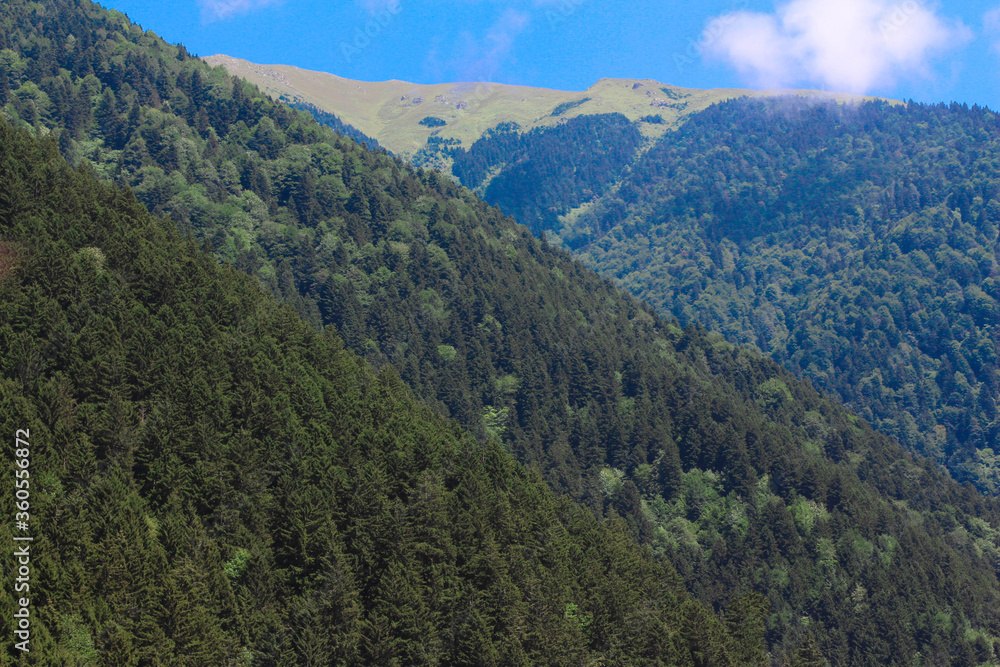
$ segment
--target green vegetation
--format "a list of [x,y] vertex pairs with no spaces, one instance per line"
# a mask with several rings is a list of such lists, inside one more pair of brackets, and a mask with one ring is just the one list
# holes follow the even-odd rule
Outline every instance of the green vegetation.
[[[370,152],[113,15],[83,2],[63,0],[44,6],[13,1],[1,8],[5,114],[81,165],[73,178],[95,189],[85,171],[131,186],[135,197],[291,305],[312,327],[262,298],[246,279],[200,255],[162,223],[149,222],[129,195],[73,196],[42,180],[0,188],[0,204],[21,212],[38,192],[38,209],[4,231],[2,369],[11,423],[28,420],[54,449],[38,458],[66,495],[59,517],[80,516],[73,530],[45,537],[72,555],[51,567],[75,568],[79,553],[117,554],[105,573],[97,556],[58,578],[51,611],[83,608],[79,621],[43,622],[79,639],[83,622],[96,647],[131,646],[143,656],[185,654],[163,648],[162,635],[184,650],[195,644],[177,618],[207,618],[205,646],[237,656],[245,649],[304,663],[311,650],[325,650],[341,662],[399,663],[683,662],[689,646],[723,648],[737,664],[757,659],[761,631],[776,662],[821,655],[834,664],[977,664],[997,659],[993,644],[1000,633],[1000,506],[918,459],[770,361],[694,326],[681,330],[443,176],[413,169],[388,155]],[[67,174],[50,152],[33,162],[42,173]],[[684,599],[664,560],[672,564],[702,607]],[[374,379],[358,360],[338,349],[339,339],[382,374]],[[11,156],[0,177],[21,178]],[[589,509],[547,492],[541,479]],[[540,470],[526,474],[504,451]],[[660,557],[651,561],[635,548],[637,540]],[[95,570],[88,589],[70,585]],[[134,596],[128,581],[151,582]],[[395,372],[425,406],[416,407]],[[238,549],[251,552],[242,574]]]
[[552,231],[592,266],[617,277],[624,287],[683,322],[699,322],[737,343],[752,344],[823,389],[839,396],[877,427],[914,451],[937,460],[961,481],[970,481],[987,494],[1000,494],[1000,471],[991,449],[1000,441],[1000,374],[997,363],[1000,346],[1000,269],[997,232],[1000,221],[1000,169],[997,122],[992,113],[977,108],[871,103],[853,107],[788,100],[734,101],[695,116],[667,142],[660,143],[637,164],[619,188],[567,227]]
[[413,155],[409,162],[414,166],[441,169],[451,160],[454,155],[460,151],[461,139],[447,138],[436,136],[431,136],[424,147]]
[[429,128],[443,127],[447,124],[445,120],[438,117],[428,116],[420,120],[419,124]]
[[294,109],[305,111],[311,114],[316,121],[333,129],[343,135],[351,138],[372,150],[377,150],[381,148],[377,141],[344,122],[334,114],[325,111],[313,104],[282,95],[280,99]]
[[[0,121],[0,240],[17,248],[15,265],[0,281],[0,430],[30,429],[31,554],[31,656],[42,656],[39,664],[140,665],[610,664],[738,665],[745,651],[761,662],[761,611],[741,615],[736,625],[689,599],[675,573],[636,545],[621,518],[599,523],[590,512],[552,494],[536,472],[528,472],[493,443],[480,443],[413,400],[392,371],[375,376],[331,331],[321,335],[241,274],[217,263],[167,221],[152,219],[131,195],[98,183],[88,169],[70,170],[50,140],[43,146]],[[17,660],[10,631],[0,637],[3,664]],[[1,496],[13,506],[13,474],[0,477]],[[13,597],[0,597],[0,614],[13,619]],[[0,539],[11,544],[12,522],[0,524]]]
[[590,100],[590,97],[585,97],[580,99],[561,103],[555,107],[551,113],[551,116],[556,117],[563,115],[566,112],[582,105]]
[[636,126],[620,113],[578,116],[554,128],[538,128],[521,134],[502,126],[477,141],[467,150],[454,151],[452,171],[464,185],[479,192],[488,203],[499,206],[536,234],[556,226],[559,217],[580,204],[595,199],[606,191],[612,183],[635,158],[638,150],[643,144],[643,138]]

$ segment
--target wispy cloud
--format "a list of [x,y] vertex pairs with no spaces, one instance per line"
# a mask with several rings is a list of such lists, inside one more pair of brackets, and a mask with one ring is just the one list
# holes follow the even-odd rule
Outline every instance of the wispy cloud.
[[388,12],[392,14],[397,14],[400,10],[400,0],[356,0],[356,3],[369,14],[374,16],[384,12]]
[[210,22],[225,20],[238,15],[250,13],[267,6],[278,4],[281,0],[200,0],[203,21]]
[[502,69],[505,62],[509,59],[512,48],[518,36],[529,27],[531,19],[530,14],[524,11],[508,8],[501,14],[499,18],[487,31],[483,39],[478,40],[468,33],[462,36],[464,44],[459,62],[463,63],[459,71],[461,77],[467,81],[492,81]]
[[985,13],[983,17],[983,22],[986,34],[991,43],[991,50],[1000,54],[1000,6]]
[[[426,37],[428,45],[423,65],[427,78],[437,80],[456,80],[466,82],[497,82],[503,80],[505,70],[516,61],[519,40],[523,39],[546,18],[550,24],[565,20],[591,0],[450,0],[455,12],[469,12],[472,19],[457,33],[446,33],[448,22],[442,21],[443,32]],[[372,11],[394,1],[393,0],[355,0],[358,6]],[[420,0],[394,0],[398,2],[417,2]],[[486,17],[492,18],[492,22],[485,23]]]
[[971,38],[971,31],[959,22],[949,22],[920,0],[893,2],[882,0],[791,0],[771,14],[743,11],[730,13],[712,20],[712,38],[703,40],[706,54],[729,62],[756,85],[782,87],[804,83],[841,91],[860,93],[871,91],[875,86],[892,84],[898,77],[911,75],[930,76],[929,62],[932,55],[962,45]]

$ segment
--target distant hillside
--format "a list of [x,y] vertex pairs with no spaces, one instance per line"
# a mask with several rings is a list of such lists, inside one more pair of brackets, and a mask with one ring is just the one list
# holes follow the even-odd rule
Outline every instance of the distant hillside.
[[[778,100],[733,100],[692,117],[683,128],[645,154],[622,181],[580,216],[541,230],[575,250],[580,257],[668,315],[715,329],[735,343],[752,343],[820,388],[839,396],[881,430],[990,494],[1000,494],[1000,254],[997,235],[1000,224],[1000,123],[990,110],[960,105],[816,104],[789,98]],[[525,197],[538,190],[538,179],[525,179],[516,184]]]
[[522,133],[507,124],[489,131],[467,149],[460,146],[451,149],[452,173],[465,185],[524,224],[536,235],[558,227],[560,219],[579,207],[595,200],[607,192],[636,159],[644,144],[641,130],[649,124],[662,126],[662,116],[658,115],[640,123],[631,122],[620,113],[577,116],[555,127],[538,127]]
[[[739,89],[719,89],[705,90],[680,88],[648,79],[602,79],[586,90],[577,92],[479,82],[431,84],[415,84],[402,81],[366,82],[351,80],[328,73],[306,70],[288,65],[262,65],[224,55],[214,55],[204,59],[254,83],[271,96],[307,102],[336,115],[394,153],[409,159],[426,147],[429,137],[457,140],[467,147],[491,129],[505,123],[515,123],[523,130],[554,126],[568,119],[584,115],[618,113],[633,121],[649,115],[661,115],[663,124],[645,124],[644,131],[648,137],[658,137],[690,115],[720,101],[736,97],[766,95],[771,93]],[[444,124],[420,124],[426,118],[440,119]],[[801,91],[805,95],[824,95],[816,92]]]
[[381,147],[376,140],[364,134],[352,126],[344,122],[335,114],[325,111],[310,103],[299,100],[294,100],[282,97],[283,101],[293,108],[310,113],[319,123],[327,126],[342,134],[351,138],[370,149],[377,150]]

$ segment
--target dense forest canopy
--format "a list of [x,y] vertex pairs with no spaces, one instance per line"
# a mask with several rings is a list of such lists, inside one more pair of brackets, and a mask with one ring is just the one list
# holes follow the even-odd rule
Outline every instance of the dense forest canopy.
[[454,174],[538,234],[544,233],[669,316],[721,331],[733,342],[753,345],[842,399],[907,448],[939,461],[960,481],[969,481],[988,494],[1000,493],[1000,461],[993,449],[1000,436],[997,406],[997,225],[1000,221],[994,163],[996,121],[991,112],[978,108],[867,103],[859,107],[799,98],[778,101],[736,100],[693,116],[687,126],[667,136],[648,153],[615,152],[596,116],[581,117],[559,127],[522,134],[502,126],[455,156]]
[[[392,371],[376,377],[332,332],[318,333],[247,278],[204,254],[169,221],[152,219],[131,195],[98,183],[87,169],[69,170],[52,141],[44,146],[0,123],[0,242],[14,257],[0,277],[0,418],[4,433],[27,428],[31,445],[32,652],[45,664],[158,665],[589,664],[736,665],[761,661],[764,600],[749,594],[723,618],[689,599],[676,572],[640,549],[618,517],[601,523],[581,507],[553,495],[536,472],[528,473],[494,442],[481,443],[413,400]],[[4,665],[19,656],[7,631],[0,639]],[[13,475],[2,476],[3,497],[13,504]],[[14,598],[4,595],[0,607],[12,619]],[[0,534],[10,544],[12,522],[3,522]]]
[[498,206],[524,224],[536,235],[555,226],[559,217],[572,209],[605,193],[633,160],[644,141],[639,129],[621,113],[578,116],[552,128],[538,128],[521,133],[515,123],[504,123],[489,131],[466,150],[461,148],[452,152],[452,171],[462,184],[480,193],[485,201]]
[[[308,117],[84,0],[9,2],[0,7],[0,92],[5,116],[27,131],[50,138],[72,162],[125,186],[219,258],[271,290],[319,333],[288,324],[303,342],[250,350],[254,377],[286,378],[307,361],[275,361],[280,349],[311,359],[338,341],[386,374],[395,372],[425,406],[465,427],[477,442],[458,436],[458,452],[503,449],[537,468],[557,492],[582,502],[594,515],[608,517],[610,532],[647,546],[660,561],[670,561],[690,592],[735,628],[763,613],[766,643],[775,663],[823,654],[832,664],[972,664],[993,660],[1000,635],[1000,507],[913,455],[757,352],[727,343],[697,326],[678,328],[445,177],[363,148]],[[150,449],[129,468],[143,503],[170,502],[174,465],[199,459],[206,447],[205,466],[184,469],[182,499],[190,498],[209,539],[247,550],[251,534],[267,539],[267,516],[254,517],[245,541],[212,532],[221,528],[203,518],[219,508],[244,511],[216,480],[230,453],[213,450],[241,436],[241,419],[192,403],[196,416],[162,457]],[[371,482],[388,499],[411,498],[409,488],[387,481],[425,465],[385,449],[388,436],[365,436],[361,449],[339,450],[314,465],[317,488],[287,500],[284,488],[274,491],[275,512],[339,500],[329,516],[364,511],[351,485]],[[299,408],[336,420],[312,390],[237,394],[242,406],[269,405],[260,418],[270,446],[293,447],[285,429],[310,428],[293,412]],[[163,418],[179,419],[189,402],[220,403],[221,411],[232,385],[228,370],[219,380],[198,371],[194,361],[172,393]],[[650,628],[675,626],[631,588],[622,639],[631,655],[669,650],[649,646]],[[577,622],[566,650],[606,656],[616,644],[607,635],[588,634],[597,614],[568,598],[548,619]],[[297,556],[340,581],[337,560],[347,547],[310,542],[311,520],[329,526],[334,519],[304,511]],[[456,651],[455,644],[437,644],[424,619],[454,613],[427,600],[397,650]],[[195,329],[212,329],[215,282],[201,291],[192,315],[170,315]],[[491,645],[498,661],[525,647],[518,635],[502,643],[487,621],[472,647]],[[150,399],[141,394],[127,415],[100,428],[136,438],[131,414],[149,422]],[[418,574],[395,573],[381,603],[387,614]],[[234,464],[236,471],[255,471],[244,483],[257,490],[276,478],[262,461]],[[352,534],[373,536],[369,553],[382,553],[384,536],[395,534],[375,518]],[[116,345],[141,335],[110,317],[101,330]],[[60,308],[104,307],[103,293],[64,296]],[[444,438],[443,421],[423,414],[414,426],[425,439]],[[316,572],[292,558],[275,576],[313,576]],[[230,343],[212,344],[204,355],[233,364]],[[669,585],[669,568],[642,560],[650,578]],[[301,623],[324,628],[327,599]],[[389,471],[362,471],[355,459],[384,460]],[[531,547],[510,552],[543,559],[556,552]],[[753,631],[732,649],[753,656]],[[176,297],[145,286],[137,300]],[[390,381],[383,393],[416,410]],[[489,495],[471,497],[487,513],[498,504]],[[377,410],[357,391],[351,410]],[[373,428],[397,428],[364,411]],[[258,611],[280,625],[281,610]],[[358,600],[380,599],[367,587]],[[437,513],[441,523],[469,526]]]
[[334,114],[324,111],[313,104],[297,99],[281,96],[281,100],[294,109],[305,111],[314,117],[316,121],[333,129],[340,134],[352,138],[358,143],[373,150],[382,149],[377,140],[366,135],[356,128],[346,123]]
[[975,107],[870,102],[855,106],[790,98],[777,100],[735,100],[698,114],[634,165],[618,189],[563,228],[549,230],[586,261],[665,313],[722,332],[732,342],[753,344],[822,389],[838,395],[881,430],[911,449],[946,465],[955,477],[993,495],[1000,492],[1000,461],[993,449],[1000,442],[998,350],[1000,331],[1000,270],[997,239],[1000,220],[1000,123],[991,112]]

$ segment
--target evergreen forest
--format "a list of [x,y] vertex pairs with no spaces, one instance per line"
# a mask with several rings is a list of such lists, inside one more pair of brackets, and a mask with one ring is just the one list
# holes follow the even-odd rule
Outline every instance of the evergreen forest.
[[[8,258],[0,284],[3,420],[8,431],[29,422],[38,444],[40,553],[48,553],[37,606],[45,643],[71,660],[115,659],[104,664],[156,664],[180,649],[207,664],[708,664],[978,665],[996,661],[1000,624],[1000,504],[897,443],[839,404],[753,348],[737,347],[693,318],[667,319],[440,173],[417,169],[357,143],[87,0],[9,1],[0,10],[0,101],[6,120],[0,166],[0,241]],[[634,164],[610,190],[579,169],[587,197],[628,195]],[[635,137],[612,118],[593,121],[600,131]],[[572,247],[567,229],[552,234]]]
[[454,151],[452,171],[462,184],[476,191],[489,203],[500,207],[537,235],[558,226],[559,217],[605,193],[625,171],[644,142],[639,129],[624,116],[618,113],[578,116],[552,128],[538,128],[523,133],[512,123],[503,124],[489,131],[467,149]]
[[[742,99],[724,103],[699,113],[653,146],[630,144],[630,153],[609,148],[596,116],[579,117],[563,125],[520,134],[501,126],[455,156],[453,171],[462,183],[577,257],[682,325],[694,321],[738,344],[752,345],[845,403],[910,450],[935,460],[956,478],[992,495],[1000,494],[1000,459],[994,449],[1000,441],[997,359],[1000,318],[997,243],[1000,213],[995,116],[979,107],[868,102],[856,106],[805,98]],[[585,182],[576,173],[594,175]]]
[[839,397],[880,430],[898,439],[904,446],[945,466],[959,482],[970,482],[989,495],[1000,493],[1000,433],[998,353],[1000,331],[998,229],[1000,222],[1000,124],[989,110],[961,106],[873,103],[851,106],[791,99],[734,101],[706,110],[646,154],[614,191],[561,230],[552,230],[589,265],[619,279],[619,283],[666,315],[701,324],[739,344],[752,344],[823,391]]
[[[6,259],[0,277],[0,423],[5,432],[30,431],[31,641],[26,664],[175,665],[649,664],[737,665],[761,661],[765,599],[749,592],[721,616],[690,598],[676,572],[635,543],[624,520],[604,520],[546,487],[538,470],[527,471],[494,441],[481,442],[413,399],[391,367],[376,376],[331,330],[320,334],[243,273],[220,264],[168,220],[151,218],[132,194],[98,182],[89,166],[69,169],[52,140],[40,142],[2,122],[0,132],[0,241]],[[4,665],[17,660],[10,631],[0,637]],[[13,505],[13,475],[2,476],[3,498]],[[0,597],[3,618],[14,618],[14,599]],[[0,538],[11,544],[12,523],[2,523]]]

